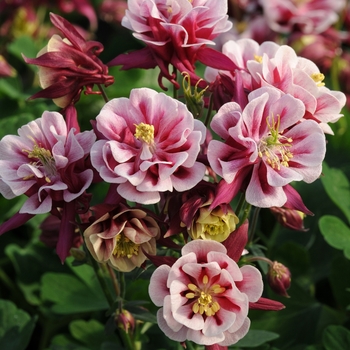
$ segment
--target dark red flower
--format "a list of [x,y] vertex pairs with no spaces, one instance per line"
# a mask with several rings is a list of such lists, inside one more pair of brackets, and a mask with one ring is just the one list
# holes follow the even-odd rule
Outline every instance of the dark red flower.
[[64,34],[65,38],[62,39],[59,35],[53,35],[49,41],[47,46],[39,52],[37,58],[34,59],[23,56],[26,63],[33,64],[39,66],[39,79],[43,90],[30,97],[30,99],[41,98],[49,98],[54,100],[55,104],[62,108],[75,103],[79,100],[81,93],[85,87],[85,94],[101,94],[101,91],[93,91],[94,84],[98,84],[108,86],[114,83],[114,77],[108,74],[108,67],[97,57],[103,50],[103,45],[95,41],[86,41],[68,21],[61,17],[51,13],[50,17],[52,24]]

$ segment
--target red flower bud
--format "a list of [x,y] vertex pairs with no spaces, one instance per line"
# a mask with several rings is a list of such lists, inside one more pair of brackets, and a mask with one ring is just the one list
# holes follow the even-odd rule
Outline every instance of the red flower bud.
[[288,268],[282,264],[276,261],[274,261],[269,267],[268,273],[267,276],[267,280],[272,290],[279,295],[287,297],[289,297],[289,296],[286,291],[290,286],[291,282],[291,274]]
[[303,219],[304,219],[306,215],[302,212],[298,210],[280,207],[271,207],[270,209],[272,213],[276,218],[279,223],[283,226],[293,230],[302,231],[308,231],[304,227]]
[[116,324],[118,328],[120,328],[126,332],[127,334],[129,331],[133,332],[135,327],[135,320],[131,313],[127,310],[123,309],[120,313],[116,314],[115,319]]

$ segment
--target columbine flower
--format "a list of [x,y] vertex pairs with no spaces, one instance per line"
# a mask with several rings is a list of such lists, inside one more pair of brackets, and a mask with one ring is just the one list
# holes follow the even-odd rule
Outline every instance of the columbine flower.
[[333,134],[332,130],[327,123],[334,123],[342,116],[341,111],[346,102],[346,96],[341,92],[328,89],[325,85],[324,80],[325,76],[320,71],[314,62],[302,57],[297,56],[294,50],[290,47],[286,45],[279,46],[276,44],[267,46],[262,56],[258,56],[253,60],[247,61],[247,67],[255,82],[259,86],[273,86],[299,99],[304,103],[305,111],[304,119],[311,119],[317,121],[326,133]]
[[84,162],[89,153],[95,138],[93,131],[87,131],[75,134],[74,129],[68,130],[62,115],[56,112],[49,112],[45,111],[41,118],[35,120],[20,128],[18,132],[19,136],[7,135],[0,141],[0,170],[1,182],[0,191],[7,199],[24,194],[29,197],[20,210],[21,213],[38,214],[50,212],[53,206],[53,202],[70,202],[78,197],[90,186],[93,176],[93,170],[85,168]]
[[262,294],[263,286],[261,274],[256,268],[248,265],[239,268],[236,262],[228,256],[226,248],[220,243],[213,241],[195,240],[186,244],[182,249],[182,255],[172,266],[164,265],[159,266],[153,274],[150,281],[149,292],[151,299],[156,305],[161,307],[157,314],[158,325],[161,329],[170,339],[181,342],[187,340],[193,341],[198,344],[209,345],[217,344],[227,346],[235,343],[249,331],[250,321],[248,317],[249,302],[257,302]]
[[[93,131],[87,131],[76,134],[74,129],[68,130],[62,115],[56,112],[49,112],[45,111],[41,118],[35,120],[20,128],[18,132],[19,136],[7,135],[0,141],[0,191],[3,196],[8,199],[24,194],[29,197],[20,210],[19,214],[33,215],[51,212],[61,220],[58,242],[56,248],[58,254],[63,261],[73,244],[75,227],[74,222],[76,210],[75,201],[84,201],[85,191],[91,184],[93,177],[93,170],[88,168],[85,161],[88,156],[95,137]],[[7,230],[12,228],[6,226]]]
[[33,59],[24,57],[26,63],[37,65],[39,68],[39,79],[43,90],[30,97],[30,99],[41,98],[51,98],[59,107],[64,108],[78,101],[85,86],[85,94],[100,94],[100,91],[92,91],[94,84],[110,85],[114,82],[114,78],[108,74],[108,67],[97,57],[103,50],[103,44],[93,41],[86,41],[68,21],[58,15],[50,14],[51,21],[66,37],[62,39],[59,35],[55,35],[51,38],[46,47],[39,52],[37,58]]
[[200,121],[195,120],[184,104],[166,95],[147,88],[131,90],[130,98],[117,98],[112,100],[105,105],[96,119],[96,127],[99,133],[105,138],[96,142],[93,147],[91,153],[92,164],[98,171],[101,177],[107,182],[119,184],[117,190],[122,197],[128,200],[146,204],[157,203],[160,199],[160,192],[177,190],[181,192],[189,189],[196,185],[203,177],[205,172],[205,165],[196,161],[201,145],[204,141],[206,132],[204,125]]
[[123,65],[123,69],[138,68],[152,68],[159,66],[161,70],[160,78],[164,76],[177,86],[176,75],[169,73],[168,67],[170,63],[181,72],[189,72],[193,78],[196,60],[205,61],[215,66],[219,63],[215,60],[226,62],[220,53],[205,47],[207,45],[214,45],[213,39],[221,33],[228,31],[232,25],[227,18],[227,0],[196,0],[192,1],[184,0],[162,0],[158,1],[150,0],[129,0],[126,14],[122,21],[122,25],[133,31],[136,38],[145,42],[147,47],[141,50],[117,56],[109,65]]
[[[345,95],[339,91],[334,91],[325,87],[324,76],[313,62],[305,58],[297,56],[294,50],[285,44],[281,46],[273,42],[265,42],[259,46],[256,42],[250,39],[242,39],[235,41],[228,41],[223,47],[223,53],[240,69],[233,71],[218,71],[210,68],[206,69],[205,78],[212,82],[215,96],[227,101],[232,100],[242,104],[239,98],[233,95],[236,89],[243,85],[244,90],[249,92],[264,86],[272,86],[299,99],[304,103],[305,109],[304,119],[311,119],[317,121],[325,132],[333,134],[332,130],[327,123],[334,123],[342,116],[341,111],[346,101]],[[240,82],[236,82],[238,72],[241,78]],[[225,91],[215,91],[219,88]]]
[[246,188],[246,199],[250,204],[260,207],[283,206],[287,200],[287,196],[283,187],[294,181],[303,181],[310,183],[317,179],[321,173],[321,166],[325,153],[325,138],[322,130],[316,122],[308,120],[299,123],[304,114],[304,104],[290,95],[284,95],[276,89],[267,87],[253,91],[249,96],[249,102],[243,111],[237,103],[228,103],[222,106],[211,122],[211,127],[225,142],[212,140],[208,147],[208,160],[214,171],[223,178],[226,183],[220,188],[220,192],[227,192],[231,200],[241,187]]
[[170,199],[168,204],[169,228],[165,236],[170,236],[184,231],[184,227],[186,227],[187,232],[192,239],[203,239],[214,240],[222,243],[235,229],[239,221],[229,204],[225,203],[217,205],[214,209],[209,208],[215,197],[216,186],[213,183],[202,181],[192,189],[184,193],[180,193]]
[[103,262],[107,262],[114,268],[119,271],[128,272],[142,265],[146,259],[144,251],[148,254],[156,255],[156,239],[160,234],[160,230],[156,221],[143,210],[130,208],[124,205],[120,204],[115,208],[111,208],[84,231],[84,236],[87,247],[96,261]]
[[271,28],[276,31],[282,33],[288,33],[292,31],[296,28],[305,33],[319,33],[324,31],[338,20],[338,13],[345,7],[345,0],[310,0],[306,1],[290,0],[260,0],[260,3],[263,8],[264,14]]

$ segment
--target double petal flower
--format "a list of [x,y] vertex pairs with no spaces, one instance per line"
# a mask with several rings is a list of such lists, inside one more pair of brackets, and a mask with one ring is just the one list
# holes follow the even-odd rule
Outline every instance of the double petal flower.
[[[62,220],[60,235],[57,245],[57,251],[63,261],[66,256],[73,242],[75,226],[71,223],[75,220],[76,207],[75,203],[81,199],[87,188],[91,185],[93,178],[93,171],[88,165],[86,160],[96,137],[93,131],[87,131],[76,134],[74,129],[68,129],[62,115],[57,112],[44,112],[42,116],[19,129],[18,135],[6,135],[0,142],[0,191],[3,196],[9,199],[24,194],[29,198],[18,212],[26,218],[30,215],[52,212]],[[4,223],[6,230],[12,229]]]
[[171,191],[175,190],[181,192],[193,188],[204,176],[206,166],[196,160],[201,146],[205,139],[206,131],[203,123],[195,119],[184,104],[166,95],[147,88],[133,89],[129,98],[117,98],[110,101],[104,106],[96,119],[96,129],[101,139],[96,142],[92,148],[91,153],[92,164],[96,168],[103,180],[112,183],[119,184],[117,190],[122,197],[128,200],[144,204],[151,204],[159,202],[161,192]]
[[[303,181],[310,183],[317,179],[321,173],[321,165],[325,155],[326,144],[324,134],[319,124],[312,120],[305,120],[301,122],[305,109],[302,102],[288,94],[284,94],[273,88],[266,87],[253,91],[249,96],[249,102],[243,110],[237,103],[233,102],[225,104],[212,119],[211,128],[225,141],[212,140],[208,147],[208,159],[213,170],[224,179],[227,185],[220,187],[220,191],[229,193],[229,202],[241,187],[246,189],[246,199],[250,204],[260,207],[282,206],[287,202],[287,197],[284,187],[293,181]],[[220,196],[215,200],[220,202]]]
[[221,0],[195,0],[191,1],[185,0],[162,0],[158,1],[152,0],[129,0],[126,14],[122,21],[122,25],[133,31],[136,38],[142,41],[147,45],[144,49],[126,54],[119,55],[108,64],[111,65],[123,65],[123,69],[138,68],[152,68],[159,66],[161,71],[160,79],[164,76],[177,86],[176,75],[169,72],[168,65],[171,64],[181,72],[187,71],[195,79],[199,79],[194,73],[196,60],[212,65],[229,63],[225,56],[218,52],[206,47],[206,45],[214,45],[213,39],[221,33],[228,31],[233,25],[228,21],[227,10],[227,1]]
[[224,245],[215,241],[203,240],[195,240],[186,244],[182,249],[182,255],[172,266],[164,265],[159,266],[153,274],[150,281],[149,292],[151,299],[156,305],[161,307],[157,314],[158,325],[169,338],[180,342],[191,340],[198,344],[227,346],[235,343],[246,335],[249,329],[250,321],[247,317],[250,303],[255,303],[260,299],[263,289],[262,275],[255,267],[246,265],[240,268],[235,261],[228,256]]

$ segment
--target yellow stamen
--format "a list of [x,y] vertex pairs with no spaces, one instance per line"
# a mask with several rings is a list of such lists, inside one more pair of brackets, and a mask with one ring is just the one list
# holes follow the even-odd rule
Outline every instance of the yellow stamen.
[[315,82],[318,87],[321,87],[325,85],[325,83],[323,83],[323,81],[325,78],[324,74],[320,73],[314,73],[310,75],[312,76],[311,77]]
[[152,144],[154,139],[154,126],[152,125],[141,122],[140,124],[135,124],[136,128],[134,136],[138,139],[148,144]]
[[114,254],[117,258],[124,257],[130,258],[135,255],[138,255],[139,245],[136,244],[126,237],[124,234],[121,233],[116,236],[116,242],[115,247],[113,251],[113,256]]
[[[43,172],[46,174],[44,178],[47,183],[51,183],[50,175],[51,176],[57,175],[57,171],[54,157],[52,155],[50,150],[44,148],[39,146],[35,140],[34,142],[33,149],[29,150],[23,149],[22,152],[27,153],[27,158],[34,160],[29,163],[37,168],[42,167],[44,168]],[[35,176],[31,174],[23,178],[24,181],[31,178]]]
[[269,129],[269,135],[260,141],[258,152],[258,156],[261,158],[265,157],[266,163],[270,165],[273,169],[280,170],[282,166],[289,167],[289,162],[293,156],[292,152],[288,149],[292,146],[293,138],[288,138],[282,135],[279,130],[280,126],[280,117],[281,116],[277,115],[277,122],[274,117],[269,117],[265,120]]
[[262,63],[263,61],[263,57],[255,54],[254,57],[254,58],[258,63]]
[[209,278],[207,275],[203,275],[202,281],[204,285],[203,289],[202,289],[191,283],[186,286],[191,290],[184,295],[188,299],[193,299],[198,298],[194,302],[192,306],[192,311],[196,314],[198,313],[202,315],[204,314],[209,317],[215,315],[215,313],[219,311],[220,307],[219,303],[215,300],[213,298],[214,295],[223,293],[226,289],[225,287],[221,287],[219,284],[215,284],[208,288],[207,284],[209,283]]

